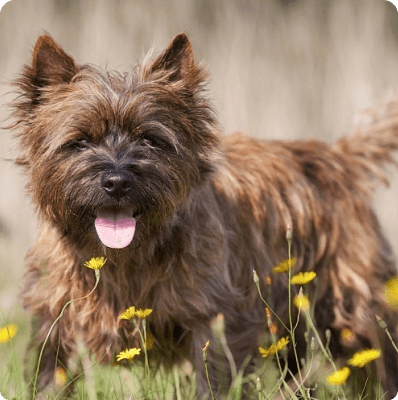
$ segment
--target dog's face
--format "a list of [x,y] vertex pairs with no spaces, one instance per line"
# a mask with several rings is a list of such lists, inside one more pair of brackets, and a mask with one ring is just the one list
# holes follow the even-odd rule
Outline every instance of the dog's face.
[[159,226],[175,212],[176,208],[185,202],[193,188],[203,183],[212,171],[218,141],[213,133],[214,119],[208,103],[202,96],[202,86],[205,76],[203,68],[195,63],[190,43],[185,34],[176,36],[166,50],[153,61],[136,67],[132,75],[103,72],[92,66],[80,66],[56,44],[51,37],[44,35],[39,38],[34,49],[32,66],[25,66],[22,76],[16,83],[23,95],[14,104],[19,133],[21,154],[17,162],[26,167],[30,179],[29,188],[41,217],[48,221],[76,244],[83,245],[96,242],[111,248],[121,248],[138,245],[144,234]]

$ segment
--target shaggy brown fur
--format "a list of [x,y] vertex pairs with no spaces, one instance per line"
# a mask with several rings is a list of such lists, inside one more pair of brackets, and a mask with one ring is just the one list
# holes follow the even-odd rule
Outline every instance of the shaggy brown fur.
[[[89,258],[105,254],[108,260],[102,271],[98,288],[85,300],[71,303],[56,326],[45,349],[39,376],[40,389],[50,388],[57,362],[69,366],[77,346],[77,337],[102,362],[112,362],[116,353],[135,344],[130,323],[117,318],[130,305],[154,310],[149,320],[157,349],[171,365],[180,355],[187,355],[195,364],[198,374],[198,392],[205,396],[207,392],[202,357],[202,346],[211,337],[210,321],[220,312],[225,316],[227,340],[238,367],[248,355],[257,355],[260,338],[265,333],[264,308],[253,283],[253,269],[258,272],[262,289],[273,267],[287,258],[286,228],[289,223],[293,230],[293,255],[298,260],[293,272],[315,270],[318,277],[315,323],[322,336],[328,328],[332,332],[330,346],[336,358],[346,358],[355,350],[368,347],[382,348],[383,357],[376,362],[379,379],[392,398],[398,387],[397,355],[375,320],[375,313],[385,320],[396,340],[397,314],[388,308],[383,295],[384,283],[396,273],[389,246],[382,234],[371,204],[372,190],[380,181],[387,182],[382,167],[393,160],[391,152],[398,149],[398,101],[393,101],[365,127],[331,145],[315,141],[258,141],[238,134],[223,136],[218,132],[211,106],[203,96],[204,67],[195,63],[190,42],[185,34],[179,34],[161,55],[136,67],[131,75],[102,71],[90,65],[79,65],[47,35],[41,36],[34,47],[32,64],[25,67],[17,83],[21,96],[13,103],[20,146],[19,164],[24,166],[29,178],[28,190],[38,211],[40,231],[38,239],[27,256],[27,269],[22,289],[23,306],[34,318],[30,353],[36,356],[51,325],[67,301],[87,295],[94,286],[94,273],[82,265]],[[123,249],[106,248],[100,241],[94,228],[96,214],[103,209],[128,211],[136,220],[136,231],[132,243]],[[287,278],[283,273],[273,276],[271,306],[287,324],[288,318]],[[297,339],[299,354],[305,355],[304,327],[298,327]],[[341,341],[340,331],[347,327],[355,333],[354,344]],[[217,391],[214,353],[210,344],[211,381]],[[125,185],[110,193],[108,180]]]

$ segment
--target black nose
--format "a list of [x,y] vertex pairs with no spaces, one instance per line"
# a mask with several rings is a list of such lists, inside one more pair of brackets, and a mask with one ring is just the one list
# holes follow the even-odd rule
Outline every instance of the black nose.
[[101,181],[101,185],[107,194],[119,200],[123,197],[129,194],[132,190],[134,183],[132,176],[125,172],[107,172],[102,175]]

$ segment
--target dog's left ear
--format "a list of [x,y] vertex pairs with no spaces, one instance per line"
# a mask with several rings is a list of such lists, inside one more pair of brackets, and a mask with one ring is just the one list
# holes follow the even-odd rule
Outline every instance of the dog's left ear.
[[201,82],[202,79],[198,79],[198,72],[202,70],[199,66],[195,65],[194,56],[191,43],[188,37],[185,33],[180,33],[174,37],[168,47],[164,50],[162,54],[155,59],[150,65],[148,71],[150,75],[158,72],[163,74],[166,73],[169,82],[184,80],[185,84],[189,84],[196,85]]

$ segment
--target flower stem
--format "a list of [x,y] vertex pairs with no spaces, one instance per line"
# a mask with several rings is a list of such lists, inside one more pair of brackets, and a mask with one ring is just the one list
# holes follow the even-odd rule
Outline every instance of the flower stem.
[[51,326],[42,345],[38,360],[36,371],[33,383],[32,400],[35,400],[37,392],[37,383],[40,365],[44,350],[44,349],[52,331],[56,324],[62,316],[67,306],[76,301],[85,299],[92,294],[98,285],[100,278],[100,270],[95,270],[96,281],[93,289],[86,295],[82,297],[77,299],[73,299],[67,302],[62,309],[60,313]]

